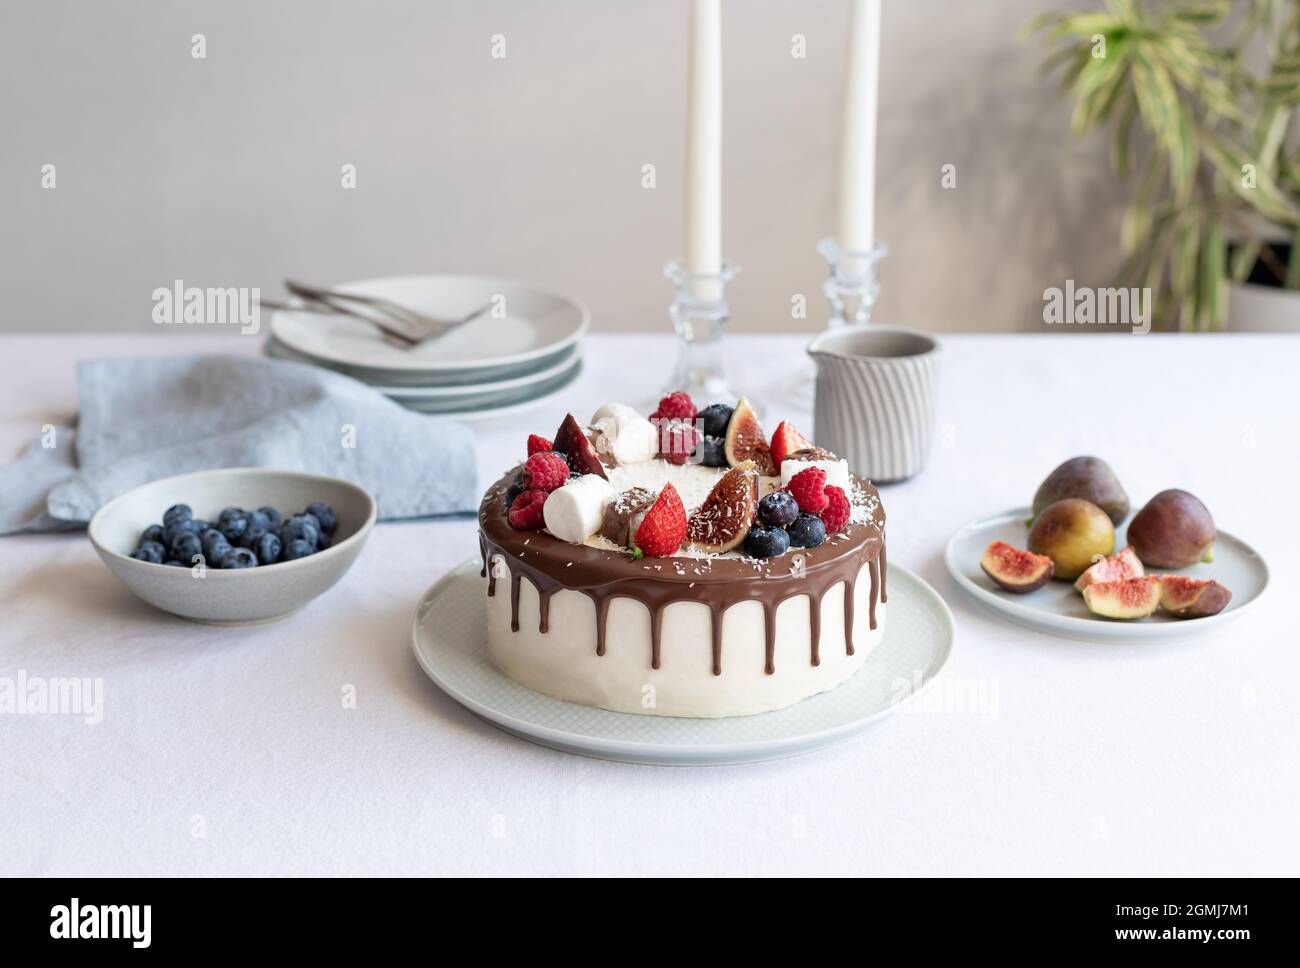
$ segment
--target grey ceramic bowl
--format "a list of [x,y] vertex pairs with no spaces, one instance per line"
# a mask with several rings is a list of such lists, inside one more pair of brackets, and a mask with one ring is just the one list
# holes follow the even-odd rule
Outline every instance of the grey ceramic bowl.
[[[292,471],[257,468],[233,468],[192,473],[154,481],[122,494],[102,507],[88,524],[90,541],[109,568],[137,596],[159,609],[199,622],[234,625],[267,622],[292,614],[334,585],[354,562],[371,530],[377,514],[374,500],[365,490],[344,480]],[[223,508],[273,506],[286,514],[297,513],[317,499],[333,506],[339,520],[331,548],[291,562],[228,571],[213,567],[198,570],[154,564],[129,558],[146,526],[160,522],[165,509],[176,503],[190,504],[197,519],[215,520]]]

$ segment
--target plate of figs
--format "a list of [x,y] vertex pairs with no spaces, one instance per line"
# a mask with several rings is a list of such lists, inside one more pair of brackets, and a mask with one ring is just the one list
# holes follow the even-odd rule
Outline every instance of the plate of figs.
[[956,581],[979,601],[1017,624],[1075,639],[1178,639],[1223,626],[1259,600],[1268,585],[1268,565],[1248,543],[1217,528],[1209,509],[1190,491],[1174,488],[1158,492],[1132,515],[1130,500],[1109,466],[1097,457],[1083,456],[1064,462],[1042,482],[1030,508],[1016,509],[971,522],[952,536],[945,550],[945,564]]

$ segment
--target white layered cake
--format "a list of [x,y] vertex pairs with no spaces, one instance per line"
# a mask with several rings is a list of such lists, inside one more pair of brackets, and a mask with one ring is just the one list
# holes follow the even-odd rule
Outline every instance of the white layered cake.
[[514,681],[559,699],[628,713],[705,718],[746,715],[778,709],[839,685],[858,671],[885,631],[884,513],[876,489],[784,423],[768,442],[746,402],[697,411],[684,394],[672,394],[649,419],[618,405],[603,406],[584,427],[570,414],[553,441],[530,437],[528,459],[487,490],[479,514],[487,603],[487,638],[490,660]]

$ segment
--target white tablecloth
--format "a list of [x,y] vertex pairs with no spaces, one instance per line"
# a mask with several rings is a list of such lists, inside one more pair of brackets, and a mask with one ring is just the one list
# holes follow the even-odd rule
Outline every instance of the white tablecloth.
[[[928,471],[913,481],[885,489],[892,561],[918,572],[948,600],[959,622],[955,654],[928,700],[846,745],[805,757],[746,767],[687,769],[636,767],[559,754],[505,735],[466,712],[425,679],[411,655],[407,635],[416,598],[447,569],[476,554],[473,520],[380,525],[345,581],[302,613],[276,625],[240,630],[206,628],[161,614],[135,600],[100,563],[83,534],[0,538],[0,676],[92,676],[104,679],[103,722],[92,726],[68,715],[0,715],[0,873],[871,872],[1295,873],[1300,867],[1298,745],[1297,498],[1300,475],[1300,339],[1285,337],[1052,336],[947,338],[941,366],[940,442]],[[1220,526],[1257,545],[1273,569],[1271,595],[1220,633],[1164,645],[1084,644],[1009,627],[966,598],[944,572],[940,553],[949,535],[972,518],[1027,503],[1043,475],[1065,457],[1088,451],[1111,460],[1137,504],[1164,486],[1184,486],[1206,501]],[[257,352],[254,340],[159,336],[0,338],[0,452],[5,458],[75,408],[74,360],[91,356],[209,351]],[[584,418],[602,402],[649,400],[669,370],[673,345],[664,335],[590,338],[586,373],[563,403],[481,427],[479,461],[484,485],[521,455],[527,432],[550,434],[567,408]],[[782,416],[806,428],[809,414],[782,401],[781,388],[802,364],[802,337],[730,337],[734,370],[747,393],[766,402],[769,428]]]

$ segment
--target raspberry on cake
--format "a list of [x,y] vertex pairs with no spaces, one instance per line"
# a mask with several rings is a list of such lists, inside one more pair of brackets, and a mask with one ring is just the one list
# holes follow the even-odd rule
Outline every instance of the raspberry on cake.
[[843,489],[834,485],[828,485],[824,492],[827,499],[827,506],[821,513],[821,518],[828,534],[834,534],[843,530],[851,518],[852,510],[849,500]]
[[[490,661],[516,682],[563,700],[634,714],[697,717],[745,715],[778,709],[837,686],[858,671],[885,631],[885,515],[874,486],[845,472],[838,483],[839,461],[783,422],[773,437],[773,455],[746,400],[697,403],[681,392],[666,395],[649,419],[618,403],[599,408],[586,429],[570,414],[551,441],[532,434],[520,464],[487,490],[478,521],[487,595],[487,644]],[[675,453],[663,454],[656,420],[681,433]],[[499,581],[509,581],[509,594],[498,594]]]
[[544,490],[526,490],[513,500],[508,515],[508,521],[511,527],[521,530],[528,530],[540,528],[543,524],[543,511],[548,495]]
[[524,472],[527,484],[530,488],[550,492],[563,485],[570,478],[570,470],[565,458],[554,452],[542,452],[530,456],[524,465]]
[[826,472],[819,467],[808,467],[792,477],[786,488],[795,498],[801,510],[816,515],[826,508],[828,501],[826,493]]

